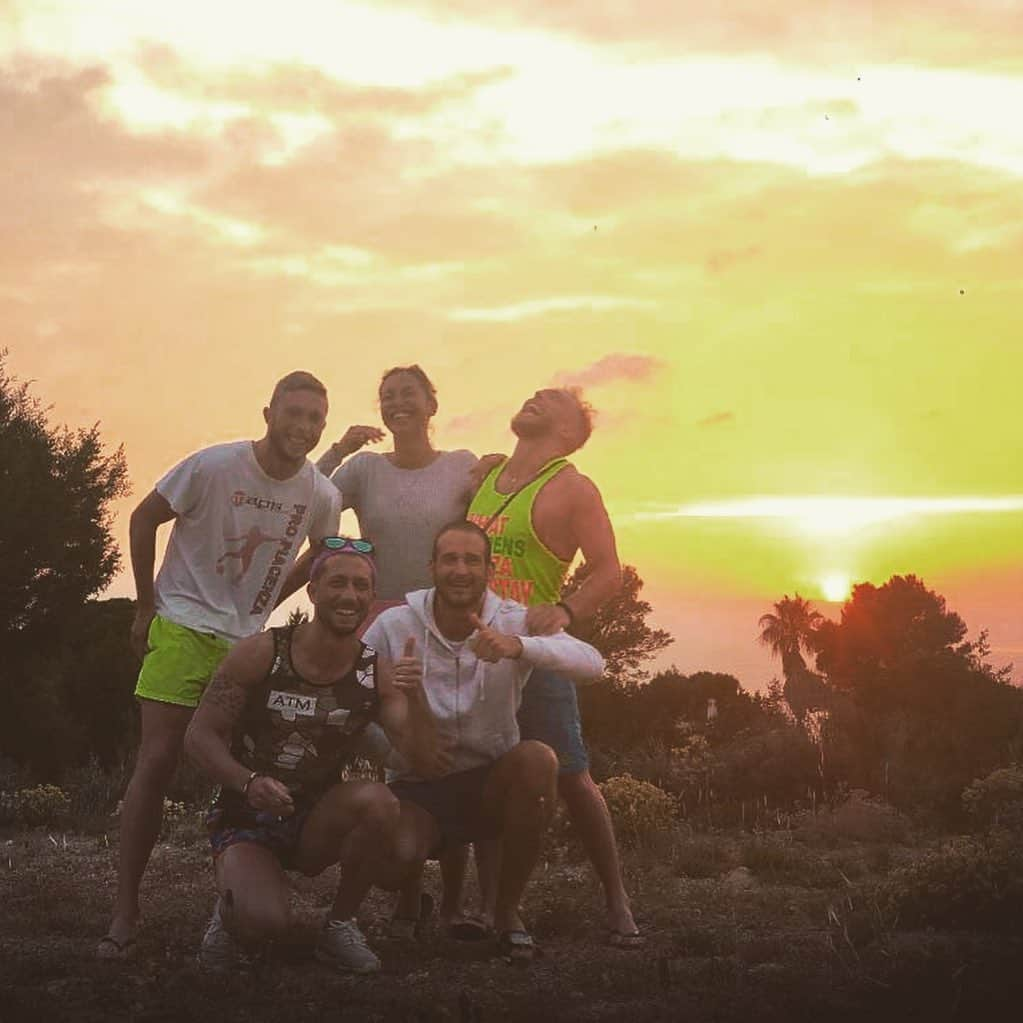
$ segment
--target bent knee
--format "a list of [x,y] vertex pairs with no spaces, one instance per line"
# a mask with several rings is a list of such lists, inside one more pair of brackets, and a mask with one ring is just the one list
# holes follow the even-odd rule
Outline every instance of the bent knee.
[[360,822],[381,830],[391,830],[397,827],[400,814],[400,803],[386,785],[374,782],[366,784],[357,795],[355,810]]
[[537,740],[525,740],[520,742],[513,752],[516,756],[517,765],[527,776],[545,784],[557,777],[558,769],[558,759],[553,749],[544,743]]

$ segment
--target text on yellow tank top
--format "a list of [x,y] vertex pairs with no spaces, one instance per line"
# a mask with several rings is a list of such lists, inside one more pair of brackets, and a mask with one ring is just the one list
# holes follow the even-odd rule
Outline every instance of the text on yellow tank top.
[[532,509],[538,493],[549,480],[569,464],[564,458],[556,458],[543,466],[537,476],[509,501],[509,495],[497,492],[495,483],[507,460],[499,464],[488,474],[470,503],[467,518],[487,530],[491,538],[494,569],[492,588],[499,596],[527,605],[558,602],[562,585],[571,563],[560,558],[547,548],[535,533],[532,523]]

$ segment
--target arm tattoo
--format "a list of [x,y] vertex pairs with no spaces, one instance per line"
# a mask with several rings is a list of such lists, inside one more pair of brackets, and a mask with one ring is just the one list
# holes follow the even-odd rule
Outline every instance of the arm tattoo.
[[246,689],[233,681],[221,665],[217,670],[203,697],[204,701],[216,709],[234,724],[238,721],[245,707],[249,695]]

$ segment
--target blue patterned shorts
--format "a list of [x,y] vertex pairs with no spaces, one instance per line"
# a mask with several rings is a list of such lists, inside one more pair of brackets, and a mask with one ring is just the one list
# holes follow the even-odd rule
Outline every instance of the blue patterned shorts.
[[218,799],[207,814],[205,822],[209,835],[214,860],[232,845],[243,843],[253,843],[269,849],[286,869],[290,867],[299,844],[302,830],[311,810],[312,806],[298,807],[290,817],[283,817],[250,807],[246,804],[224,805]]

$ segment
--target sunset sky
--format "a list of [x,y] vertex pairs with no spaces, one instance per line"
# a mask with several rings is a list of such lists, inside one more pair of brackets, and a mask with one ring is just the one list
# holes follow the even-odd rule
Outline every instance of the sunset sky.
[[[351,422],[376,422],[375,386],[385,367],[418,360],[434,378],[440,396],[435,442],[484,452],[510,449],[508,418],[530,392],[549,383],[582,384],[600,413],[596,433],[576,461],[604,491],[625,560],[637,566],[660,624],[677,638],[659,664],[733,672],[753,690],[781,671],[755,643],[757,616],[796,589],[832,615],[851,583],[913,571],[945,595],[972,630],[989,627],[998,665],[1023,657],[1023,0],[723,0],[546,0],[239,3],[0,0],[0,322],[11,373],[31,380],[59,423],[100,426],[109,444],[124,443],[135,495],[118,505],[117,536],[126,549],[127,512],[167,467],[201,445],[258,434],[272,381],[295,367],[315,371],[332,392],[328,443]],[[133,592],[125,571],[109,593]]]

